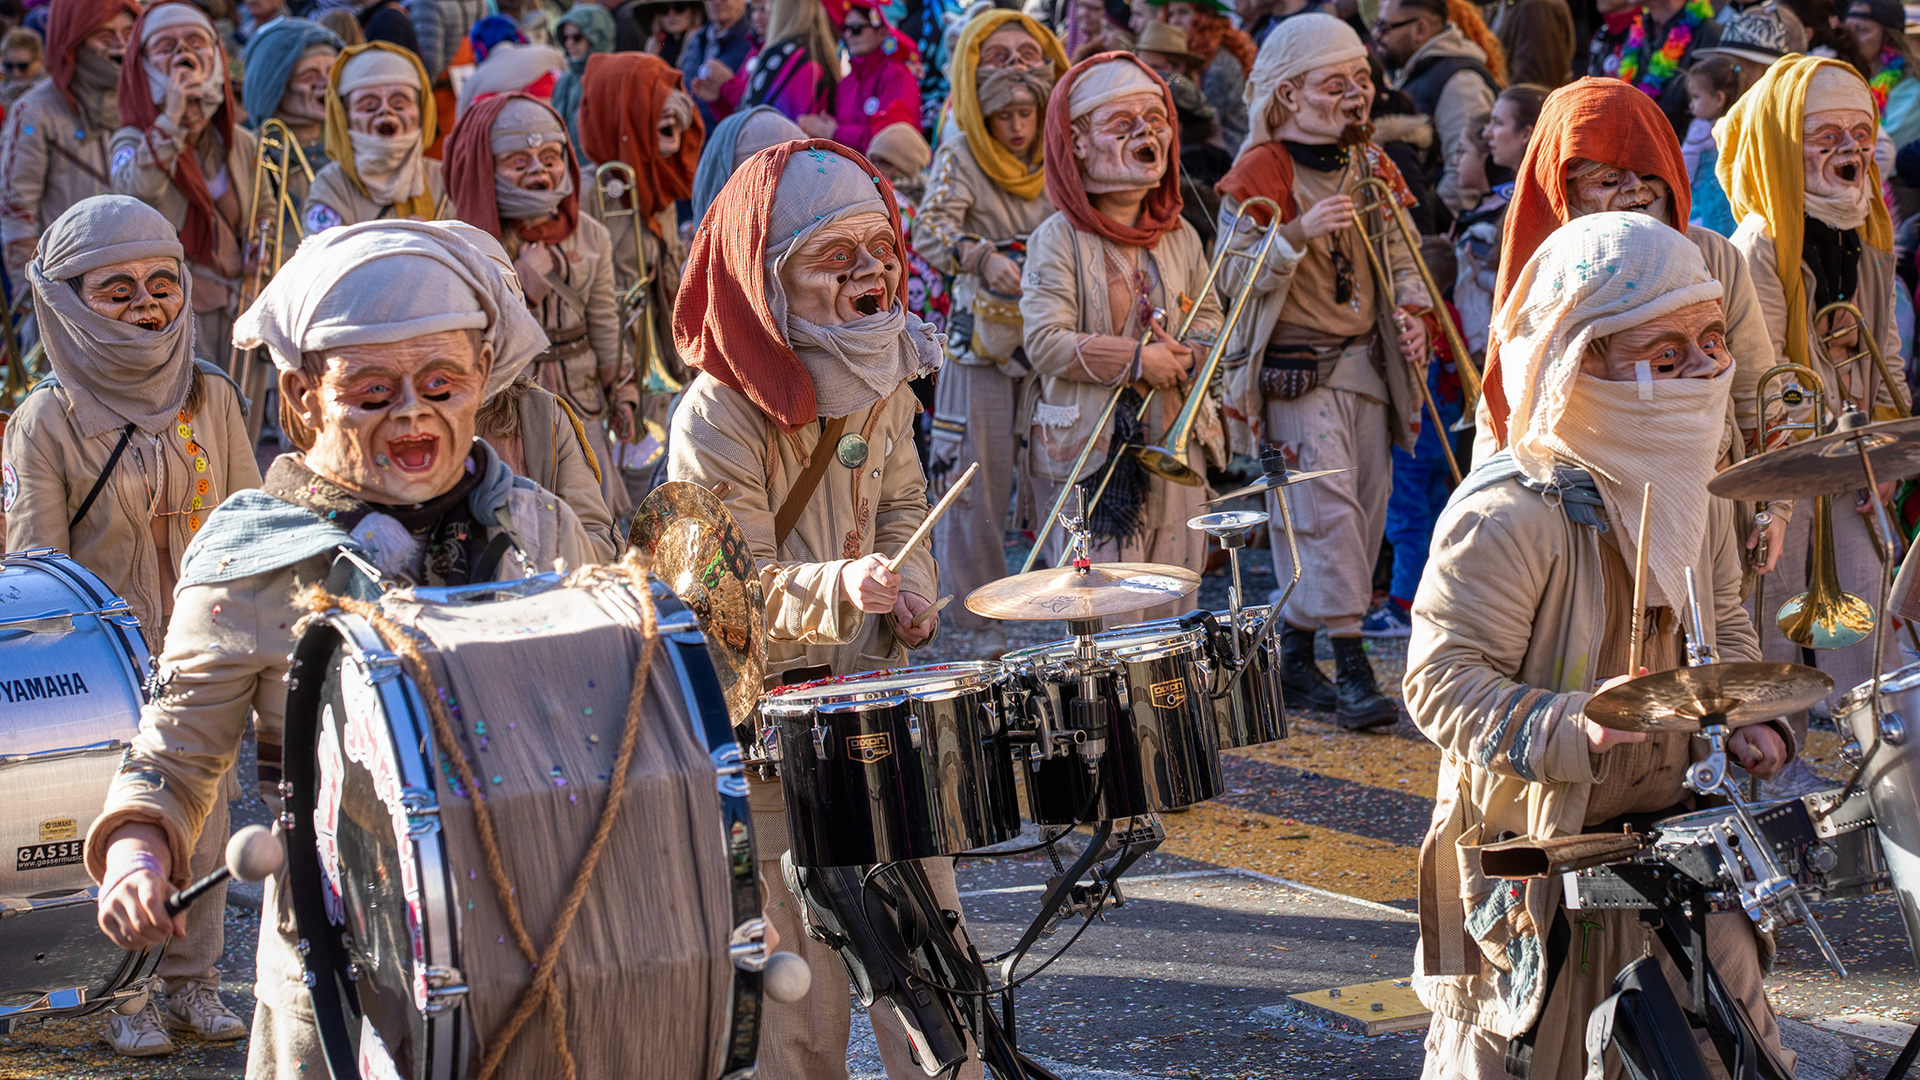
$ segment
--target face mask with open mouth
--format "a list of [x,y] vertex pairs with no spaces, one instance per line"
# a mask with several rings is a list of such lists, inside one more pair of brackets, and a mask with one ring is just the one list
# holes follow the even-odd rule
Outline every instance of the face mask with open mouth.
[[1866,223],[1876,194],[1872,189],[1869,165],[1874,146],[1872,116],[1856,110],[1834,109],[1808,113],[1804,120],[1802,146],[1804,195],[1807,214],[1836,229],[1855,229]]
[[1164,96],[1148,93],[1129,95],[1095,107],[1083,122],[1077,122],[1074,143],[1086,193],[1093,194],[1153,189],[1162,181],[1169,162],[1173,131],[1166,115]]

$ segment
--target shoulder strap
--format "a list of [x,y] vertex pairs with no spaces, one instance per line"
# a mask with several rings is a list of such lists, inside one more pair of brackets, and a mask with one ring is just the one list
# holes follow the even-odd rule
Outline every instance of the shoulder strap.
[[101,473],[69,523],[70,532],[85,517],[100,494],[129,443],[136,426],[132,423],[127,423],[122,430],[121,436],[109,457]]
[[821,435],[802,472],[776,512],[774,531],[774,549],[776,558],[824,474],[828,464],[835,456],[835,448],[846,424],[846,417],[836,417],[825,421]]

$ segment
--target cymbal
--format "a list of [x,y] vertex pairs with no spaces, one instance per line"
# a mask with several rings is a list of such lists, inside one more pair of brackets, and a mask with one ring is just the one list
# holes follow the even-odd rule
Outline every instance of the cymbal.
[[739,526],[717,496],[698,484],[671,480],[650,493],[636,509],[628,542],[652,558],[652,574],[666,584],[698,618],[733,724],[746,724],[761,694],[766,664],[765,604],[756,565]]
[[1096,564],[1083,571],[1070,566],[1050,568],[999,579],[974,590],[966,599],[967,609],[983,617],[1018,621],[1098,619],[1184,598],[1197,590],[1201,581],[1198,573],[1172,565],[1137,563]]
[[1280,489],[1344,472],[1349,469],[1335,469],[1309,472],[1270,473],[1253,483],[1206,501],[1204,505],[1211,505],[1233,499]]
[[1584,715],[1607,729],[1638,732],[1698,732],[1703,717],[1721,714],[1727,727],[1734,728],[1770,720],[1807,708],[1832,693],[1833,679],[1812,667],[1778,662],[1725,662],[1658,672],[1613,687],[1589,699]]
[[1737,464],[1709,480],[1708,491],[1723,498],[1751,501],[1789,500],[1832,495],[1867,486],[1854,440],[1863,437],[1877,479],[1884,482],[1920,473],[1920,417],[1871,423],[1849,431],[1841,431],[1770,450]]

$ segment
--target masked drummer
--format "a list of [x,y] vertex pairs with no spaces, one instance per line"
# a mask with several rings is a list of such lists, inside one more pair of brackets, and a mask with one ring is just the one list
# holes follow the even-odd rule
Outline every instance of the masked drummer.
[[[1695,573],[1709,643],[1729,662],[1756,658],[1756,634],[1741,604],[1743,563],[1731,504],[1706,493],[1720,459],[1733,378],[1721,295],[1693,242],[1645,214],[1604,212],[1563,227],[1541,243],[1497,315],[1513,445],[1474,470],[1443,513],[1414,606],[1404,698],[1416,725],[1443,750],[1438,803],[1421,856],[1416,990],[1433,1012],[1424,1075],[1431,1080],[1505,1080],[1510,1043],[1530,1046],[1533,1077],[1584,1075],[1586,1018],[1625,965],[1661,947],[1635,911],[1563,910],[1560,875],[1512,883],[1481,876],[1477,848],[1500,839],[1618,832],[1630,815],[1642,821],[1694,808],[1681,780],[1704,742],[1682,732],[1624,733],[1599,727],[1582,712],[1592,694],[1625,680],[1632,626],[1644,627],[1643,670],[1658,672],[1682,665],[1687,569]],[[1792,1069],[1761,984],[1761,939],[1744,912],[1708,915],[1707,938],[1714,965],[1768,1047]],[[1755,776],[1772,777],[1795,753],[1791,731],[1778,721],[1736,730],[1728,753]],[[1652,484],[1645,611],[1631,610],[1643,485]],[[1564,963],[1551,963],[1548,936],[1572,941]]]
[[0,238],[6,270],[16,301],[28,286],[26,268],[41,233],[79,200],[111,192],[109,142],[120,123],[118,88],[121,66],[140,7],[134,0],[66,0],[51,7],[46,27],[45,76],[8,108],[0,139]]
[[[261,490],[234,496],[206,519],[183,563],[152,704],[85,844],[89,872],[102,883],[98,922],[110,939],[125,948],[150,947],[183,930],[186,917],[165,915],[167,891],[189,881],[188,856],[217,799],[221,777],[234,763],[253,711],[265,794],[276,791],[296,592],[327,579],[343,549],[401,584],[448,585],[518,577],[592,559],[587,538],[567,504],[512,473],[474,433],[474,415],[497,371],[521,368],[544,341],[536,323],[495,263],[452,230],[424,223],[385,222],[339,229],[305,243],[236,326],[243,345],[266,347],[278,368],[282,427],[301,449],[276,459]],[[248,1077],[326,1076],[287,905],[277,886],[270,886],[262,926]],[[364,581],[343,559],[341,573]]]
[[[936,561],[924,545],[908,553],[897,575],[885,568],[928,513],[925,482],[911,432],[919,404],[907,382],[937,367],[941,338],[904,308],[904,237],[886,185],[864,159],[829,141],[784,142],[752,157],[721,192],[696,235],[674,315],[675,344],[699,372],[673,415],[668,474],[713,490],[736,519],[758,564],[767,605],[768,670],[793,680],[898,666],[933,637],[936,623],[912,624],[938,594]],[[847,995],[816,991],[798,1006],[767,1003],[758,1062],[762,1080],[794,1080],[844,1074],[850,1018]],[[806,936],[779,868],[789,831],[779,783],[754,782],[751,794],[768,915],[784,943],[802,943],[816,975],[844,967],[827,946]],[[890,1077],[922,1076],[892,1010],[880,1009],[871,1017]],[[924,863],[944,908],[960,910],[950,860]],[[978,1061],[963,1067],[961,1077],[980,1077]]]
[[[191,279],[175,229],[158,212],[135,199],[107,194],[79,201],[51,225],[29,270],[41,339],[54,374],[27,396],[8,424],[1,464],[8,551],[49,547],[68,553],[129,603],[151,654],[158,655],[174,608],[182,556],[215,507],[236,490],[257,488],[261,480],[244,423],[239,391],[219,369],[192,359]],[[219,998],[225,885],[188,914],[156,971],[167,997],[163,1011],[152,1000],[137,1014],[108,1013],[105,1037],[121,1055],[169,1054],[175,1048],[163,1027],[222,1041],[237,1039],[247,1030]],[[220,866],[228,833],[228,800],[241,794],[229,771],[215,777],[198,845],[189,845],[188,874],[196,878]]]
[[605,226],[578,211],[577,169],[561,118],[545,102],[519,93],[491,96],[467,108],[446,143],[446,178],[458,217],[497,238],[512,260],[527,300],[551,344],[533,360],[531,375],[536,382],[561,398],[582,423],[605,505],[615,520],[629,516],[633,507],[615,466],[608,433],[630,439],[637,392],[621,363],[611,241]]
[[[1044,135],[1047,195],[1057,211],[1030,236],[1020,302],[1024,350],[1039,379],[1020,420],[1027,432],[1023,481],[1031,483],[1037,510],[1044,513],[1075,480],[1091,494],[1099,485],[1113,432],[1156,445],[1184,404],[1183,387],[1223,319],[1216,299],[1203,289],[1208,265],[1197,234],[1181,216],[1173,103],[1164,82],[1130,54],[1104,53],[1069,68],[1049,97]],[[1121,455],[1090,520],[1092,561],[1154,562],[1201,569],[1206,535],[1186,529],[1185,521],[1204,512],[1205,487],[1175,484],[1150,474],[1129,455]],[[1189,466],[1204,474],[1203,446],[1210,446],[1217,462],[1224,448],[1216,403],[1204,403],[1188,455]],[[1190,304],[1200,305],[1188,342],[1174,341],[1170,331]],[[1064,529],[1053,530],[1046,556],[1057,565],[1065,543]],[[1069,475],[1089,439],[1096,442],[1087,473]],[[1106,404],[1119,387],[1125,387],[1109,425],[1098,426]],[[1171,603],[1139,614],[1140,619],[1176,614]],[[1143,395],[1149,387],[1157,391],[1145,415],[1140,414]]]
[[[1781,361],[1809,365],[1825,384],[1829,414],[1836,418],[1848,402],[1878,421],[1895,416],[1895,394],[1907,395],[1882,381],[1851,315],[1814,316],[1821,308],[1841,300],[1857,306],[1900,379],[1900,333],[1895,318],[1896,275],[1890,222],[1874,160],[1877,116],[1867,84],[1849,66],[1805,56],[1778,60],[1726,117],[1718,175],[1741,221],[1732,242],[1747,258],[1775,353]],[[1878,597],[1881,567],[1870,500],[1839,497],[1832,504],[1833,557],[1841,588],[1860,597]],[[1813,507],[1804,501],[1770,503],[1769,512],[1790,518],[1781,559],[1765,595],[1787,598],[1805,591],[1816,556],[1812,542]],[[1836,697],[1873,677],[1873,651],[1870,639],[1847,648],[1815,650],[1813,663],[1834,677]],[[1802,765],[1767,794],[1780,798],[1827,786]],[[1765,659],[1801,662],[1803,650],[1771,629],[1764,637]],[[1810,420],[1811,402],[1791,411],[1794,420]],[[1888,500],[1894,481],[1888,479],[1876,496]],[[1806,718],[1798,715],[1795,729],[1804,735]],[[1831,343],[1817,340],[1841,330]]]
[[[1243,202],[1258,195],[1282,207],[1279,236],[1257,278],[1228,353],[1252,358],[1229,374],[1228,399],[1257,446],[1278,445],[1293,468],[1343,471],[1316,481],[1311,495],[1292,499],[1302,577],[1286,605],[1280,630],[1284,688],[1288,706],[1332,713],[1341,728],[1362,730],[1394,723],[1399,709],[1379,690],[1360,632],[1372,600],[1373,569],[1384,532],[1394,444],[1412,453],[1425,417],[1412,364],[1426,362],[1429,327],[1415,312],[1430,305],[1410,252],[1396,228],[1384,232],[1386,281],[1375,273],[1355,206],[1377,195],[1354,192],[1356,182],[1382,180],[1402,207],[1414,205],[1401,174],[1364,128],[1373,94],[1365,46],[1350,27],[1329,15],[1303,14],[1274,29],[1262,46],[1249,81],[1251,134],[1233,167],[1221,183],[1220,231],[1238,251],[1255,252],[1267,239],[1272,214],[1263,206],[1250,207],[1236,234],[1228,231]],[[1283,583],[1293,574],[1275,494],[1268,494],[1276,575]],[[1329,681],[1314,660],[1314,635],[1323,626],[1332,641],[1337,681]],[[1251,265],[1235,258],[1222,267],[1223,295],[1236,295]],[[1379,231],[1381,215],[1373,214],[1366,227]]]
[[[957,45],[951,106],[959,128],[941,142],[913,232],[914,249],[942,272],[957,275],[953,294],[959,310],[971,316],[971,332],[949,337],[955,362],[946,366],[937,384],[931,469],[937,484],[977,460],[983,469],[934,528],[946,592],[962,596],[1006,574],[1005,535],[1013,489],[1020,397],[1028,374],[1019,309],[1021,268],[1018,249],[1054,210],[1045,193],[1041,131],[1053,83],[1068,67],[1064,50],[1048,29],[1018,12],[998,10],[981,15],[968,24]],[[1008,25],[1048,50],[1053,63],[1031,71],[1018,68],[980,69],[981,43]],[[1006,650],[1006,638],[999,625],[958,606],[952,616],[956,628],[976,634],[974,656],[992,657]]]
[[135,53],[122,68],[118,99],[122,125],[110,142],[113,191],[141,199],[160,211],[175,227],[197,281],[192,310],[196,348],[201,355],[224,360],[229,355],[232,321],[238,300],[237,287],[243,267],[242,244],[248,232],[243,220],[252,202],[256,154],[253,134],[237,126],[239,107],[228,77],[226,55],[209,17],[189,0],[173,0],[148,7],[134,26]]
[[444,194],[440,162],[424,156],[424,149],[435,137],[437,117],[430,81],[416,56],[399,46],[384,42],[371,42],[345,48],[331,69],[326,97],[326,145],[331,162],[316,175],[303,212],[308,234],[345,224],[391,218],[431,219],[441,216]]

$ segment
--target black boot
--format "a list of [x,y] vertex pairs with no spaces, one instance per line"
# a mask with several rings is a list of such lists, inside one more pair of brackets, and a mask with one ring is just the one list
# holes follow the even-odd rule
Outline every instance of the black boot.
[[1359,731],[1392,724],[1398,719],[1398,707],[1394,701],[1382,695],[1377,685],[1371,664],[1364,650],[1362,637],[1332,637],[1336,663],[1337,697],[1336,721],[1343,729]]
[[1286,707],[1321,712],[1334,712],[1338,701],[1335,687],[1314,661],[1314,631],[1301,629],[1283,621],[1281,631],[1282,686]]

